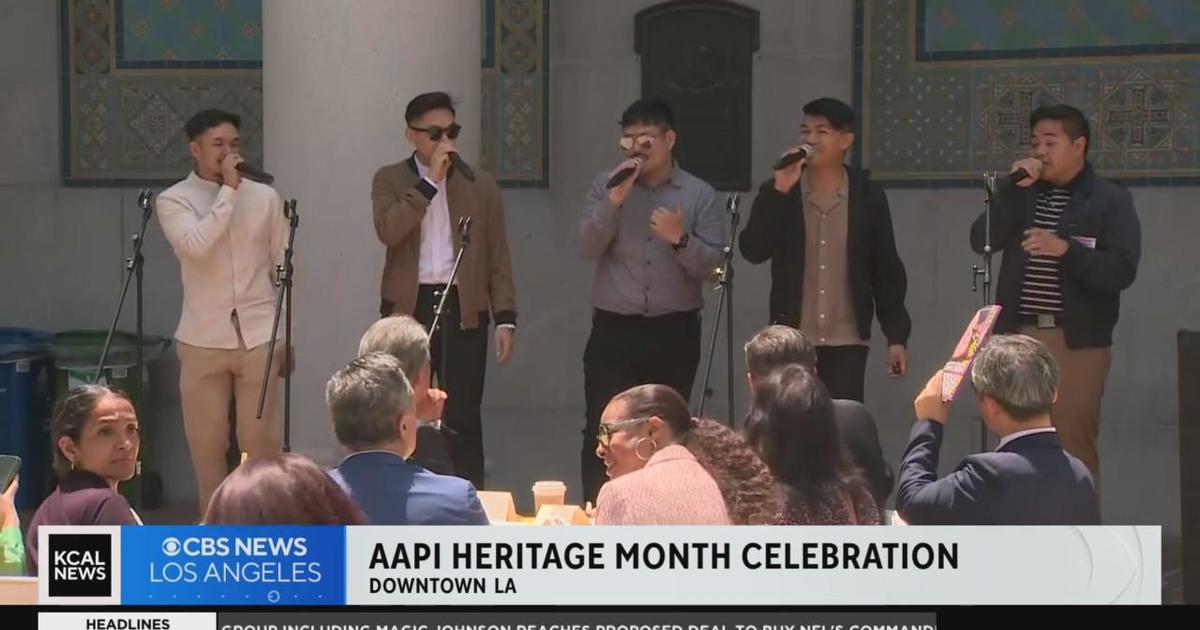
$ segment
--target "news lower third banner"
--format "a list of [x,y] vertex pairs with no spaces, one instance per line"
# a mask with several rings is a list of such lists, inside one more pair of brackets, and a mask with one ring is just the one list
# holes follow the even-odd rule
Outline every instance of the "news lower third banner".
[[725,611],[645,612],[616,611],[609,609],[590,612],[544,612],[515,611],[465,612],[450,610],[405,613],[402,617],[393,612],[373,612],[348,610],[336,612],[249,612],[233,611],[211,612],[110,612],[40,612],[37,626],[43,630],[937,630],[937,616],[930,612],[729,612]]
[[39,601],[44,604],[96,604],[153,606],[520,605],[590,606],[602,601],[626,606],[889,605],[1161,603],[1161,529],[1156,526],[1039,527],[297,527],[131,526],[127,527],[44,527],[39,529]]

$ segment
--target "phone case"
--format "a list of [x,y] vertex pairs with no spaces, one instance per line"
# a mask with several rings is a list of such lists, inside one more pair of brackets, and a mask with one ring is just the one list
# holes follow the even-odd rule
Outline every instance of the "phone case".
[[977,312],[964,331],[950,359],[943,368],[942,391],[942,401],[947,402],[953,401],[967,376],[973,360],[979,349],[989,338],[1002,307],[995,305],[982,308]]

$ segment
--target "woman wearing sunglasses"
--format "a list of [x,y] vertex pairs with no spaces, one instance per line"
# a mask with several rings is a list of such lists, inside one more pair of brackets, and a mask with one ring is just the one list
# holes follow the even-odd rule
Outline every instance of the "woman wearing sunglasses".
[[694,425],[685,400],[674,390],[664,385],[642,385],[627,390],[614,397],[603,411],[599,425],[597,455],[603,462],[609,481],[601,487],[597,501],[596,525],[730,525],[731,521],[721,490],[713,477],[683,444]]

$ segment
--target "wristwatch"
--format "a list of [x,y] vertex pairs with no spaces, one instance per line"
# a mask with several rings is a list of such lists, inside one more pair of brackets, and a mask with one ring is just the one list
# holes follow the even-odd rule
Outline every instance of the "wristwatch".
[[677,251],[684,249],[687,245],[690,239],[690,233],[685,232],[677,243],[672,244],[673,249]]

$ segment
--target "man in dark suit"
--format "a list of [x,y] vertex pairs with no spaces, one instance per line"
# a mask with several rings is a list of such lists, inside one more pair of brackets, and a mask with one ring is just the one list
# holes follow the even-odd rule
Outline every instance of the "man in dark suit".
[[326,399],[339,443],[352,452],[329,474],[360,506],[372,525],[485,525],[489,522],[472,483],[459,477],[435,474],[408,460],[416,446],[417,424],[412,388],[404,374],[399,360],[388,354],[377,352],[358,357],[332,376],[326,388]]
[[771,261],[770,322],[802,329],[816,346],[820,376],[832,398],[864,401],[864,378],[873,318],[877,314],[888,345],[888,374],[896,378],[907,372],[907,344],[912,324],[904,303],[907,285],[905,269],[897,251],[887,198],[882,188],[870,182],[868,172],[844,165],[845,156],[854,142],[855,111],[837,99],[821,98],[804,105],[801,137],[811,150],[810,156],[777,171],[760,188],[739,243],[741,253],[751,264]]
[[[894,488],[894,472],[883,456],[874,419],[870,411],[861,402],[844,399],[833,399],[834,412],[841,442],[849,454],[852,462],[861,470],[874,498],[880,515],[884,514],[885,505]],[[751,394],[755,392],[756,384],[773,371],[786,365],[797,364],[810,368],[819,374],[816,350],[811,342],[801,331],[787,326],[771,325],[760,331],[746,343],[747,379]]]
[[390,354],[399,361],[403,372],[413,389],[413,405],[418,424],[416,446],[408,460],[438,474],[453,475],[455,471],[443,434],[451,430],[441,422],[447,397],[446,391],[431,386],[432,377],[430,339],[425,327],[409,315],[392,315],[378,320],[370,326],[361,339],[358,350],[359,356],[374,352]]
[[[1121,292],[1135,281],[1141,250],[1140,224],[1129,191],[1097,175],[1086,158],[1091,142],[1088,122],[1082,111],[1067,105],[1037,107],[1030,116],[1030,157],[1013,162],[1010,170],[1027,174],[1013,186],[1000,185],[991,211],[991,250],[1004,252],[997,287],[997,303],[1004,307],[995,326],[998,333],[1018,332],[1038,338],[1048,346],[1061,371],[1058,397],[1051,417],[1065,448],[1086,463],[1099,488],[1100,466],[1097,446],[1102,395],[1111,361],[1113,331],[1118,319]],[[982,254],[988,233],[984,214],[971,225],[971,247]]]
[[993,337],[976,356],[970,374],[985,425],[1001,439],[995,452],[968,455],[948,476],[938,479],[937,473],[943,428],[949,414],[949,404],[942,401],[942,372],[934,374],[914,403],[917,418],[901,466],[896,510],[907,523],[917,525],[1095,525],[1100,523],[1098,503],[1090,473],[1082,461],[1065,451],[1050,417],[1058,385],[1058,367],[1046,344],[1026,335],[1001,335]]

